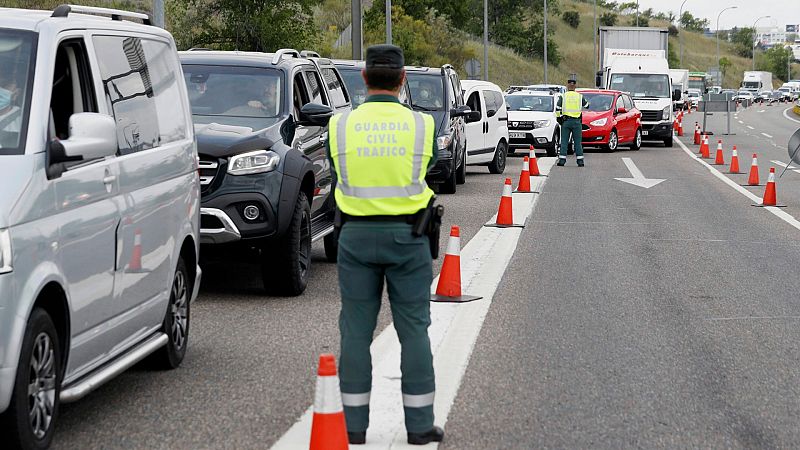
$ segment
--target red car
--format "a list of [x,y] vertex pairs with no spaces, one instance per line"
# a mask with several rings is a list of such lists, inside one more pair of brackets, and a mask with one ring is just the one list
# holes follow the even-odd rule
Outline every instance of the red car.
[[642,142],[641,119],[642,114],[636,107],[630,96],[623,92],[612,90],[583,89],[579,91],[589,103],[589,108],[582,113],[582,121],[583,125],[582,140],[584,146],[592,147],[599,146],[614,152],[620,145],[629,145],[632,150],[639,150]]

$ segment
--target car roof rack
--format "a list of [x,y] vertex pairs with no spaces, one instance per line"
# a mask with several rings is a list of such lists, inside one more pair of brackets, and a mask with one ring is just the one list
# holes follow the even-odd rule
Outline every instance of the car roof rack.
[[445,75],[447,69],[453,69],[454,71],[454,67],[450,64],[445,64],[441,66],[441,71],[442,75]]
[[300,52],[300,56],[305,58],[310,57],[320,58],[321,56],[318,52],[309,50],[303,50]]
[[297,50],[293,49],[283,48],[285,49],[280,49],[276,51],[271,61],[271,64],[275,65],[279,63],[284,57],[291,56],[298,59],[301,55]]
[[188,51],[212,51],[212,49],[201,47],[193,47],[187,50]]
[[65,4],[62,4],[55,8],[51,16],[52,17],[68,17],[71,12],[105,16],[109,16],[113,20],[119,21],[124,18],[129,19],[140,19],[144,25],[151,25],[151,19],[147,14],[107,8]]

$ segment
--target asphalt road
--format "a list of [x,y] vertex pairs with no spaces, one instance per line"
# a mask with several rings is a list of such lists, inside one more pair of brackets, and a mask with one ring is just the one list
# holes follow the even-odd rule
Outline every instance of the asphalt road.
[[[794,291],[794,272],[800,253],[794,238],[798,231],[727,186],[677,146],[669,150],[660,146],[634,151],[588,153],[586,168],[554,168],[491,306],[447,424],[445,449],[567,447],[797,447],[800,443],[800,382],[798,363],[800,304]],[[338,351],[338,294],[335,265],[325,263],[321,245],[317,245],[307,294],[293,299],[263,296],[257,267],[239,263],[207,265],[200,298],[193,305],[189,352],[180,370],[158,373],[141,366],[127,372],[76,404],[63,405],[54,448],[269,448],[313,402],[317,354]],[[464,245],[496,211],[504,177],[517,179],[522,160],[512,157],[505,175],[491,175],[484,167],[471,168],[467,183],[453,196],[439,196],[446,208],[445,225],[460,224]],[[737,117],[773,136],[774,146],[734,120],[743,129],[730,142],[739,145],[742,168],[749,166],[748,148],[763,147],[762,178],[770,158],[786,161],[785,141],[797,126],[771,111],[743,110]],[[779,181],[778,198],[791,206],[786,211],[799,217],[800,174],[791,172]],[[668,180],[648,190],[613,180],[630,176],[620,157],[631,157],[646,176]],[[391,321],[384,307],[378,332]]]

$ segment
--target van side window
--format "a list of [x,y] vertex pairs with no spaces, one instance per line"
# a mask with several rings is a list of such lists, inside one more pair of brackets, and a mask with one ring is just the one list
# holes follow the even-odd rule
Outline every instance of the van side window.
[[322,89],[322,85],[319,76],[316,72],[306,71],[305,73],[308,84],[309,91],[310,95],[310,101],[317,104],[328,105],[328,102]]
[[117,123],[117,134],[120,156],[153,148],[166,143],[186,138],[186,113],[180,94],[178,78],[182,73],[169,45],[163,42],[135,37],[111,36],[94,36],[93,40],[100,68],[106,101]]
[[447,78],[444,84],[446,85],[447,93],[449,104],[449,108],[452,109],[456,107],[457,106],[457,102],[454,88],[452,82],[448,79]]
[[463,98],[462,91],[460,87],[460,81],[457,75],[455,73],[449,77],[449,79],[452,85],[453,92],[457,93],[454,99],[456,106],[463,106]]
[[56,53],[56,57],[50,106],[49,134],[51,138],[65,139],[69,138],[69,119],[74,113],[89,112],[97,112],[97,104],[85,45],[82,38],[66,40],[60,43]]
[[492,117],[496,115],[501,105],[498,103],[493,91],[485,90],[484,89],[483,94],[486,104],[486,113],[487,117]]
[[326,84],[331,96],[331,101],[334,107],[340,107],[345,106],[349,103],[349,99],[345,90],[344,85],[337,71],[331,68],[323,68],[321,71]]
[[[480,99],[480,94],[478,91],[474,91],[469,97],[467,101],[467,106],[473,111],[478,111],[478,112],[482,111]],[[488,107],[488,98],[487,100],[487,109]]]

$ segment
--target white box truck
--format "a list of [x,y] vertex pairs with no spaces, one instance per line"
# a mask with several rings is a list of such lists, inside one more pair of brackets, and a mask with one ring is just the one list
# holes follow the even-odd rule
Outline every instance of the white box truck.
[[753,93],[755,97],[763,91],[770,91],[774,90],[771,72],[757,71],[744,71],[743,80],[740,86],[743,89]]
[[597,73],[596,84],[598,88],[618,90],[629,93],[642,114],[642,136],[644,140],[662,140],[667,148],[673,145],[673,101],[678,100],[682,97],[682,90],[673,90],[670,78],[670,70],[666,55],[668,51],[668,30],[663,28],[611,27],[600,27],[600,40],[599,66],[601,70]]
[[670,69],[670,77],[673,90],[680,90],[681,94],[681,99],[672,101],[675,111],[686,109],[688,92],[689,71],[686,69]]

